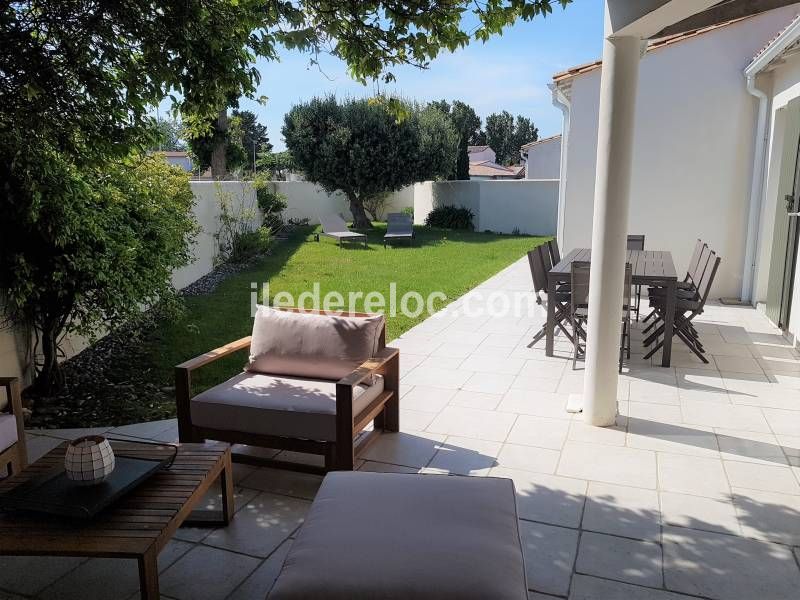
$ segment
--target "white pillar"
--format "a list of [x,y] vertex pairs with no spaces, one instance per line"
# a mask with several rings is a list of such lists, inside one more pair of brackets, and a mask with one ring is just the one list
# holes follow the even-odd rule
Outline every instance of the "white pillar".
[[639,37],[605,37],[601,81],[593,227],[591,272],[588,317],[586,367],[583,403],[584,420],[591,425],[609,426],[614,424],[617,412],[618,365],[621,329],[620,322],[624,276],[636,97],[642,42]]

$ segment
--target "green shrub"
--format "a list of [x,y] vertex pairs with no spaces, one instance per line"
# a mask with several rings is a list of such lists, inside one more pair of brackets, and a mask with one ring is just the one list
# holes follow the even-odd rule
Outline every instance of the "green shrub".
[[412,207],[405,207],[401,210],[402,214],[408,215],[413,221],[414,215],[414,208]]
[[227,260],[234,263],[244,263],[254,258],[268,253],[272,246],[274,241],[274,237],[269,227],[263,226],[253,231],[249,231],[241,233],[234,239]]
[[255,189],[258,206],[263,216],[263,225],[271,230],[272,234],[279,233],[284,227],[284,222],[283,213],[286,209],[288,205],[285,196],[275,192],[273,187],[270,183],[270,177],[264,174],[260,174],[253,180],[253,185]]
[[448,229],[454,229],[473,230],[474,226],[473,221],[474,215],[471,210],[464,207],[448,206],[440,206],[432,210],[425,219],[426,226]]

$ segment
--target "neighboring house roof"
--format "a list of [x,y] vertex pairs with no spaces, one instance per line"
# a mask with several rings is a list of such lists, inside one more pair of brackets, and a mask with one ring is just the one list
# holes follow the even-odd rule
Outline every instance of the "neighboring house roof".
[[488,145],[484,145],[476,146],[472,145],[468,146],[468,153],[482,152],[490,148]]
[[524,166],[518,165],[507,167],[488,161],[481,162],[471,162],[469,166],[469,172],[470,176],[481,177],[490,177],[519,178],[524,172]]
[[552,136],[538,140],[527,143],[521,146],[520,150],[524,151],[529,149],[540,144],[546,143],[557,140],[561,138],[561,133],[556,135]]
[[[757,15],[744,16],[712,25],[657,39],[651,40],[647,48],[647,52],[660,49],[675,43],[681,42],[694,37],[717,30],[750,18]],[[579,65],[553,75],[553,81],[556,83],[569,79],[578,75],[599,69],[602,65],[602,61],[599,60]]]
[[800,46],[800,13],[759,50],[745,70],[745,73],[749,76],[754,75],[763,69],[767,68],[775,61],[790,54],[795,54]]

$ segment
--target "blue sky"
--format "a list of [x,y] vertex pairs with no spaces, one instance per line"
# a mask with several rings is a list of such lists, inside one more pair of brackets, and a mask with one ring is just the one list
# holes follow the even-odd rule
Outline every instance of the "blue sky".
[[343,96],[369,96],[380,90],[420,101],[440,99],[459,99],[473,106],[481,117],[504,110],[530,117],[539,128],[541,138],[561,132],[561,113],[553,107],[547,86],[553,74],[568,67],[597,59],[601,54],[603,21],[603,0],[576,0],[564,10],[555,5],[553,14],[528,23],[520,22],[485,44],[477,42],[453,54],[441,54],[426,71],[408,67],[393,69],[398,81],[390,85],[362,85],[349,79],[343,62],[330,56],[320,57],[320,68],[308,66],[308,55],[283,50],[280,62],[258,61],[261,80],[257,95],[269,97],[266,105],[242,99],[241,108],[254,111],[268,128],[270,139],[277,151],[284,148],[280,133],[284,115],[296,102],[331,93]]

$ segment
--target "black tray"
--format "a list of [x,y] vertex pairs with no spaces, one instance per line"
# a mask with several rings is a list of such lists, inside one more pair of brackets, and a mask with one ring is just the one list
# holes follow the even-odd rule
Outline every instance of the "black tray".
[[167,457],[159,460],[129,457],[116,455],[115,460],[115,469],[104,482],[93,486],[80,486],[67,478],[63,464],[56,467],[0,495],[0,510],[23,510],[82,519],[91,518],[152,475],[172,462],[173,457]]

